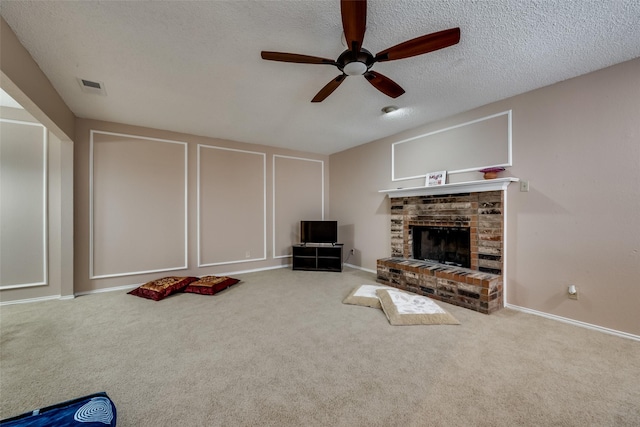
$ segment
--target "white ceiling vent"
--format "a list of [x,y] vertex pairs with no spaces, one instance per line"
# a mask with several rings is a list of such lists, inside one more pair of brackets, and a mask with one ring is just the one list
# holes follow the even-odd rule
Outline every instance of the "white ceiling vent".
[[80,78],[77,78],[77,80],[80,85],[82,91],[88,93],[106,96],[106,92],[105,87],[103,82],[98,82]]

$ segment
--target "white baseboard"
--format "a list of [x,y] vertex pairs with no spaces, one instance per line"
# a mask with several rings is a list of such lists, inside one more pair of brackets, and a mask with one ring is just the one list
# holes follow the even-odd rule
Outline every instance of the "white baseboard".
[[[94,294],[106,292],[119,291],[131,289],[135,288],[143,284],[138,282],[138,284],[126,285],[121,286],[98,289],[89,291],[79,292],[75,293],[75,296],[78,296]],[[231,276],[241,274],[271,270],[286,268],[292,266],[289,264],[283,265],[261,268],[229,272],[215,273],[216,276]]]
[[[78,296],[88,295],[109,292],[127,290],[135,288],[141,285],[141,283],[134,284],[112,287],[74,293],[74,295],[40,297],[20,300],[8,301],[0,302],[0,306],[5,305],[18,304],[36,302],[56,299],[61,300],[68,300],[73,299]],[[216,273],[216,275],[222,276],[226,276],[278,269],[290,267],[292,265],[288,264],[287,265],[283,265],[261,268],[223,273]]]
[[505,308],[508,308],[543,317],[569,324],[617,336],[637,341],[640,341],[640,336],[595,325],[580,321],[559,316],[535,310],[510,304],[505,304]]
[[33,298],[17,300],[9,301],[4,301],[0,302],[0,306],[18,304],[46,301],[50,300],[61,299],[61,296],[57,295],[52,295],[54,296],[49,296]]
[[243,274],[264,271],[273,270],[285,268],[289,268],[293,265],[291,264],[284,264],[286,265],[281,265],[262,268],[253,269],[249,270],[244,270],[225,273],[216,273],[216,275],[223,276],[228,276],[238,274]]
[[141,285],[141,283],[138,284],[126,285],[125,285],[114,287],[105,288],[87,291],[79,292],[75,293],[75,297],[79,296],[95,294],[107,292],[126,290],[135,288]]
[[377,271],[375,270],[367,269],[360,266],[355,265],[346,263],[343,265],[348,267],[360,270],[371,273],[376,274],[377,274]]

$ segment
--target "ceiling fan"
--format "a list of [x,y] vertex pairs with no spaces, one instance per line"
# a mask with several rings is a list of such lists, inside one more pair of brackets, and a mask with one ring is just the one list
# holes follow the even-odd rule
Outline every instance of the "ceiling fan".
[[311,102],[320,102],[327,98],[349,75],[362,75],[377,89],[392,98],[396,98],[406,92],[396,82],[381,74],[370,69],[375,63],[406,58],[427,53],[457,44],[460,39],[460,28],[454,28],[421,36],[399,44],[380,52],[375,55],[362,47],[366,25],[366,0],[341,0],[341,10],[343,29],[348,48],[335,60],[312,56],[289,53],[266,51],[261,52],[262,59],[275,61],[312,64],[324,64],[336,66],[340,70],[341,74],[331,81],[318,92]]

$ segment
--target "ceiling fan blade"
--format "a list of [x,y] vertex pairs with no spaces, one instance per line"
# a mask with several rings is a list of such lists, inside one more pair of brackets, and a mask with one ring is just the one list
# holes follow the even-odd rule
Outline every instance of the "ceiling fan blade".
[[375,62],[380,62],[401,59],[419,55],[427,53],[454,45],[458,43],[460,39],[460,28],[454,28],[426,35],[404,42],[378,53],[375,58]]
[[344,74],[342,74],[337,77],[331,81],[318,92],[311,102],[321,102],[329,96],[344,80],[347,76]]
[[262,59],[275,61],[288,62],[298,63],[315,64],[322,64],[337,65],[334,60],[312,56],[288,53],[274,52],[266,51],[262,51],[261,54]]
[[366,25],[366,13],[367,5],[366,0],[341,0],[341,9],[343,29],[348,49],[356,54],[359,53],[363,42]]
[[381,74],[374,71],[369,71],[364,74],[364,77],[377,89],[388,96],[394,98],[396,98],[405,93],[404,89],[392,80],[385,76]]

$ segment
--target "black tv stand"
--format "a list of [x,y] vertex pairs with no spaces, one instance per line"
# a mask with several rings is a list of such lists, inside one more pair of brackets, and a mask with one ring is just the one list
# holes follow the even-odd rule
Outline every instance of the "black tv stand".
[[326,244],[308,243],[293,245],[292,252],[292,258],[293,270],[319,271],[325,271],[342,272],[342,254],[343,244],[338,243]]

